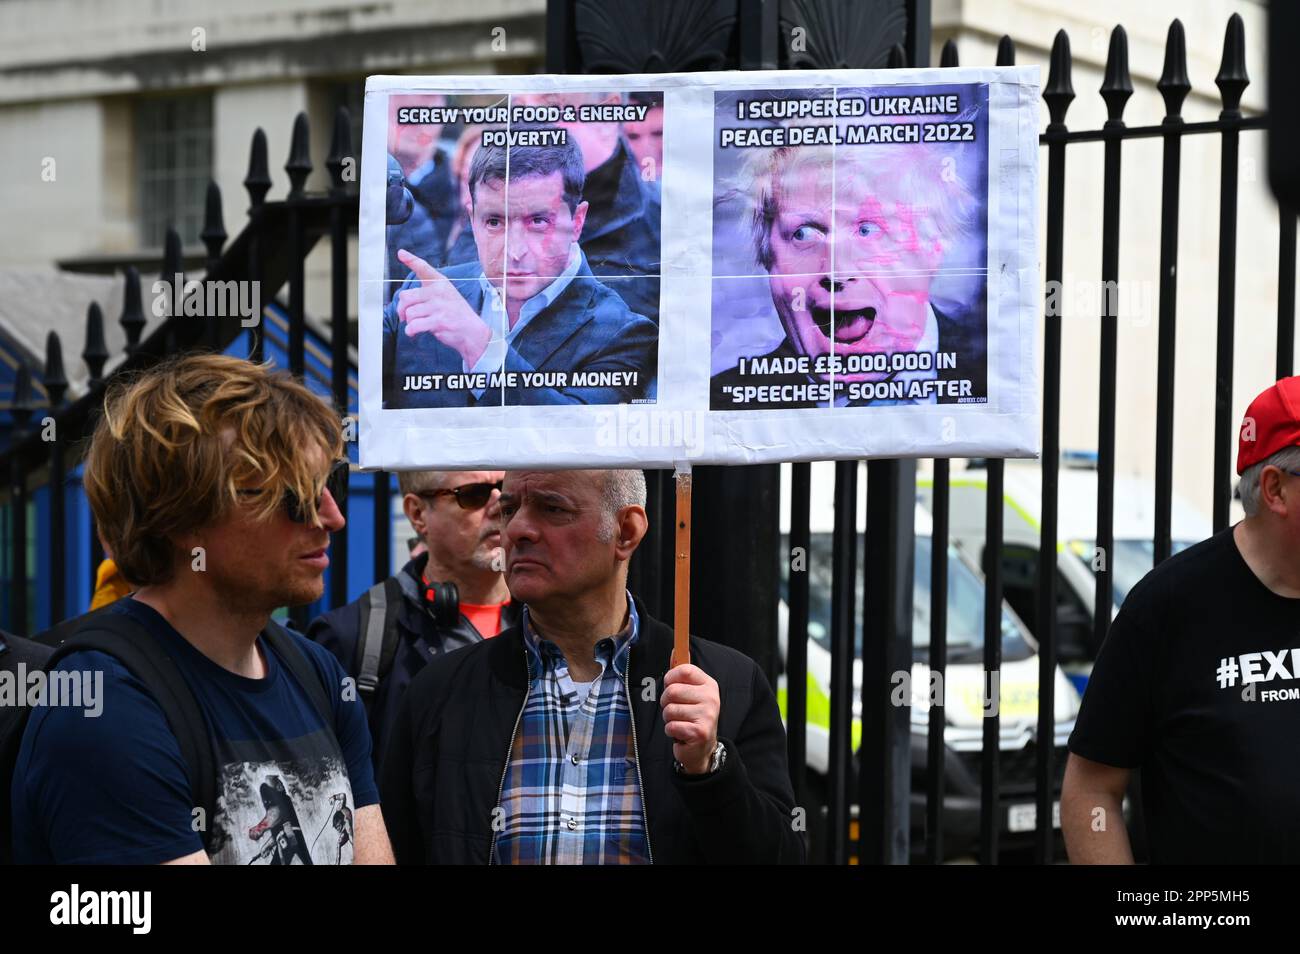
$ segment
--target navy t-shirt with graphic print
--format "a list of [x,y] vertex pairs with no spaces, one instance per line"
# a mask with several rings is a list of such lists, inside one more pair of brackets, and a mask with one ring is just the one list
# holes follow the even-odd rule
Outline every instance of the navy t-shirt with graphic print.
[[[362,704],[344,690],[346,675],[332,654],[295,633],[289,635],[322,677],[334,710],[333,733],[323,724],[311,698],[261,636],[257,640],[267,667],[264,679],[250,679],[227,671],[194,648],[153,608],[127,597],[111,609],[132,616],[166,644],[207,719],[218,769],[217,802],[209,852],[213,864],[351,863],[355,809],[379,802],[371,764],[370,739]],[[202,850],[200,813],[195,810],[187,767],[163,711],[145,687],[112,656],[90,651],[73,653],[58,664],[58,671],[103,671],[102,696],[84,707],[103,711],[89,719],[80,707],[40,707],[32,711],[20,748],[12,792],[15,860],[21,863],[155,864]]]
[[1094,667],[1069,744],[1071,753],[1114,767],[1141,768],[1141,786],[1152,863],[1297,863],[1300,853],[1300,599],[1282,598],[1264,585],[1243,560],[1230,528],[1164,561],[1131,590],[1114,621]]

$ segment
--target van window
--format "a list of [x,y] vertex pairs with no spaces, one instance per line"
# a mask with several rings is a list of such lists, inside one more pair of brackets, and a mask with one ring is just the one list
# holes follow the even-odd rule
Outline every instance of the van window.
[[[1120,607],[1129,592],[1154,566],[1154,542],[1148,539],[1121,539],[1113,541],[1115,554],[1112,577],[1114,594],[1113,600],[1116,610]],[[1068,544],[1070,551],[1092,572],[1096,544],[1094,540],[1071,540]],[[1171,553],[1178,553],[1192,545],[1192,541],[1176,541],[1171,542]]]
[[[982,659],[984,643],[984,611],[985,589],[983,580],[961,557],[956,548],[950,545],[948,551],[947,641],[949,661],[955,663],[976,662]],[[913,625],[914,660],[925,663],[929,659],[932,539],[918,536],[916,543]],[[1004,661],[1012,661],[1029,657],[1032,653],[1004,602],[1001,615],[1002,652]]]
[[[829,652],[831,632],[831,600],[833,573],[833,536],[829,533],[812,533],[810,539],[806,564],[809,580],[809,612],[808,635]],[[862,620],[863,587],[862,568],[864,556],[864,535],[859,534],[856,558],[855,589],[855,651],[859,657],[862,651]],[[781,597],[788,604],[788,579],[790,560],[782,560]],[[782,534],[782,552],[789,552],[788,536]]]
[[[979,661],[983,651],[984,587],[982,579],[951,544],[948,550],[948,657],[950,662]],[[815,533],[810,536],[807,570],[809,575],[809,636],[829,652],[831,635],[832,534]],[[931,537],[916,537],[915,544],[913,626],[914,659],[924,663],[929,657],[931,575]],[[1002,648],[1004,661],[1026,658],[1033,653],[1004,602],[1002,614]],[[855,583],[855,651],[860,658],[862,651],[863,566],[864,537],[859,533]],[[782,561],[781,598],[788,602],[789,561]],[[783,535],[783,547],[788,553],[788,537]]]

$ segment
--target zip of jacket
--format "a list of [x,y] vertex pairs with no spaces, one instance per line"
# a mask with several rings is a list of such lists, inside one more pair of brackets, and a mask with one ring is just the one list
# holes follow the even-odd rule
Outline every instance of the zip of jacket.
[[641,769],[634,711],[629,689],[630,653],[623,676],[625,695],[629,710],[629,717],[634,753],[634,762],[637,773],[642,814],[646,840],[647,854],[650,864],[654,864],[647,814],[645,804],[645,788],[642,776]]
[[[647,814],[645,804],[645,789],[641,769],[634,711],[631,698],[628,677],[630,667],[630,656],[623,675],[623,684],[628,708],[634,755],[634,764],[636,768],[648,859],[653,864],[653,855]],[[526,646],[524,652],[526,678],[529,688],[525,690],[523,703],[517,715],[508,745],[498,788],[498,793],[495,807],[499,808],[515,740],[528,700],[528,694],[531,688],[531,666]],[[494,823],[489,848],[488,866],[493,865],[498,832]]]
[[526,684],[523,701],[516,718],[508,744],[498,788],[498,794],[492,815],[492,833],[489,848],[488,866],[494,865],[495,846],[499,832],[496,825],[495,811],[500,806],[514,742],[526,707],[531,686],[531,668],[527,650],[525,646],[523,650],[525,664]]

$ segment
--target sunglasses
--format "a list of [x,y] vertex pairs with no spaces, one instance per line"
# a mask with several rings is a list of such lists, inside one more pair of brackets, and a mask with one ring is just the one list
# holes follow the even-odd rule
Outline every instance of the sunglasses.
[[[314,501],[314,505],[318,513],[323,503],[324,491],[328,490],[339,509],[343,510],[346,506],[350,465],[348,460],[342,459],[334,462],[325,480],[323,488]],[[284,493],[283,504],[286,514],[290,520],[296,523],[305,523],[307,519],[307,512],[301,500],[293,490],[287,488]],[[251,489],[238,491],[242,495],[256,495],[264,491]]]
[[472,511],[481,509],[489,502],[493,491],[501,491],[503,481],[473,483],[454,488],[418,492],[417,496],[432,500],[444,495],[453,496],[462,510]]

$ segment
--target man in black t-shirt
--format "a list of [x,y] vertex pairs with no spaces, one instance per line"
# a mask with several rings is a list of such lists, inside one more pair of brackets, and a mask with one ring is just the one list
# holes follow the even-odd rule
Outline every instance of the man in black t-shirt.
[[1092,674],[1073,734],[1061,801],[1061,820],[1070,859],[1073,863],[1132,863],[1133,857],[1120,808],[1132,769],[1141,769],[1143,808],[1152,863],[1296,863],[1300,854],[1300,376],[1281,380],[1258,396],[1249,407],[1241,429],[1237,469],[1245,520],[1163,562],[1132,589],[1111,627]]

